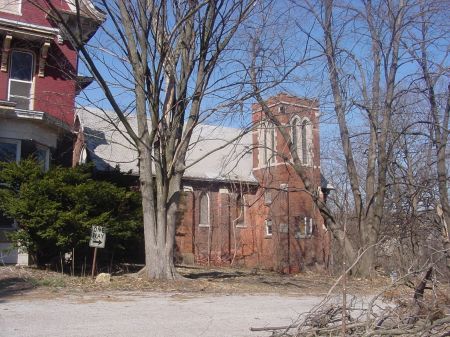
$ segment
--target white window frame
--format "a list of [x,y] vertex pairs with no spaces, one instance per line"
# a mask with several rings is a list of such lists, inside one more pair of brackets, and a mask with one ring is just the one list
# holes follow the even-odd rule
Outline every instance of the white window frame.
[[[266,219],[264,223],[265,229],[265,236],[268,237],[272,237],[273,233],[273,221],[270,219]],[[269,233],[269,221],[270,223],[270,227],[271,229]]]
[[[312,126],[311,122],[307,117],[301,118],[298,116],[294,116],[291,120],[290,124],[291,126],[291,139],[294,144],[298,158],[303,166],[312,166],[312,145],[313,139]],[[303,149],[307,150],[306,151],[306,159],[305,161]],[[295,140],[294,137],[294,129],[295,131]]]
[[296,239],[306,239],[311,238],[313,235],[314,230],[313,223],[313,218],[307,217],[305,216],[303,220],[304,224],[304,232],[301,231],[302,227],[299,225],[295,230],[295,234],[294,234]]
[[265,167],[273,165],[276,163],[276,137],[275,126],[271,123],[265,122],[261,122],[259,129],[259,167]]
[[[16,15],[22,15],[22,0],[3,0],[5,3],[6,4],[1,4],[2,0],[1,0],[0,1],[0,12],[8,13]],[[18,4],[17,9],[17,11],[5,9],[4,7],[8,8],[6,7],[9,5],[11,5],[11,1],[12,1]]]
[[4,143],[15,144],[17,145],[16,152],[16,163],[19,163],[21,156],[21,140],[5,138],[0,138],[0,143]]
[[297,155],[301,162],[301,152],[302,136],[302,132],[301,123],[302,123],[301,119],[297,116],[296,116],[291,119],[291,139],[293,144],[294,144]]
[[[29,83],[31,84],[30,89],[30,93],[28,110],[33,110],[34,108],[34,88],[35,82],[34,84],[35,77],[34,75],[35,71],[35,60],[36,58],[34,53],[30,51],[26,50],[17,49],[13,49],[10,53],[9,71],[8,78],[8,101],[10,101],[11,95],[10,91],[11,87],[11,81],[13,81],[23,83]],[[11,75],[12,69],[12,61],[13,57],[12,56],[15,52],[22,53],[26,53],[31,55],[32,57],[31,72],[31,81],[27,81],[15,79],[12,79]],[[28,97],[14,95],[22,98],[26,98]]]
[[[199,203],[199,227],[210,227],[211,225],[211,220],[210,209],[211,211],[210,204],[210,200],[209,193],[204,192],[200,194]],[[201,202],[203,197],[206,197],[207,203],[207,223],[201,223],[201,218],[202,204]]]
[[43,168],[45,172],[49,170],[50,158],[50,150],[48,147],[38,144],[36,144],[36,150],[37,150],[45,151],[45,159]]
[[[21,156],[21,140],[12,139],[6,138],[0,138],[0,143],[16,144],[16,162],[17,164],[20,160]],[[11,226],[9,227],[0,227],[0,230],[5,231],[13,230],[17,229],[17,223],[14,219],[13,222]]]

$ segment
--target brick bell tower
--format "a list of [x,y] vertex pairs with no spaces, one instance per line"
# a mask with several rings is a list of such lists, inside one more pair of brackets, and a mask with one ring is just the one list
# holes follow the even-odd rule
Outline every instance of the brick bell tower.
[[[270,259],[274,268],[278,271],[289,273],[301,271],[308,267],[325,265],[328,258],[328,237],[323,225],[323,220],[309,194],[305,191],[303,182],[292,167],[292,156],[285,140],[277,127],[267,118],[259,104],[253,104],[253,122],[258,126],[253,135],[253,172],[260,185],[260,195],[264,206],[260,208],[258,217],[264,222],[260,232],[263,239],[262,250],[263,259]],[[269,98],[266,102],[271,112],[282,128],[286,128],[304,169],[319,192],[321,185],[319,127],[318,123],[319,111],[319,105],[317,100],[296,97],[283,93]]]

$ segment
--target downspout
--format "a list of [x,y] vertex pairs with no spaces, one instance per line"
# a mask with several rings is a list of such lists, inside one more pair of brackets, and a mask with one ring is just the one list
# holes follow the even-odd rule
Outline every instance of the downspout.
[[287,203],[287,225],[288,243],[288,249],[287,253],[288,261],[288,274],[291,274],[291,270],[290,245],[290,204],[290,198],[289,187],[287,186],[286,185]]
[[192,249],[191,249],[193,256],[193,263],[196,264],[195,245],[195,231],[196,227],[195,216],[195,194],[193,188],[190,186],[186,186],[183,188],[185,193],[186,192],[190,192],[192,196],[192,219],[191,229],[192,233],[191,235]]
[[193,190],[191,191],[190,191],[192,195],[192,251],[194,259],[193,260],[195,265],[197,261],[196,262],[195,245],[196,245],[195,234],[196,227],[195,222],[195,194]]
[[[232,221],[233,231],[234,250],[233,257],[231,261],[231,264],[232,266],[236,257],[237,252],[237,248],[236,229],[237,223],[240,219],[244,217],[244,215],[242,212],[242,210],[243,208],[239,207],[239,214],[237,218],[236,218]],[[244,211],[245,213],[245,198],[246,197],[242,196],[242,201],[244,204]]]

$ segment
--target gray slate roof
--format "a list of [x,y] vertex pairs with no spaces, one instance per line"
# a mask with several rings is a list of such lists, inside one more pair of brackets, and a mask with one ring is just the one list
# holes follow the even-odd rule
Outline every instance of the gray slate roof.
[[[194,129],[186,159],[187,169],[184,176],[186,178],[206,180],[256,182],[252,172],[252,156],[251,149],[252,137],[250,132],[239,137],[242,133],[242,129],[200,124]],[[87,150],[97,169],[106,171],[119,167],[122,172],[128,172],[138,175],[138,169],[137,152],[123,125],[113,113],[105,113],[97,109],[79,109],[77,113],[84,133]],[[135,117],[129,117],[130,124],[136,131],[137,125]],[[206,156],[210,151],[218,150]],[[223,149],[218,149],[225,145]]]

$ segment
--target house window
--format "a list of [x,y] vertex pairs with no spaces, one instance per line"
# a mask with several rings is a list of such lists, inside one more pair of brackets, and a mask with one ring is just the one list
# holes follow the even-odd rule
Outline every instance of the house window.
[[21,15],[21,10],[22,0],[0,0],[0,11],[2,12],[13,13],[11,14]]
[[0,139],[0,161],[5,162],[18,162],[20,159],[20,141],[16,140]]
[[270,219],[266,219],[265,222],[265,232],[266,236],[272,236],[273,230],[272,220]]
[[207,193],[203,193],[200,198],[200,213],[199,226],[203,226],[206,227],[210,226],[210,201],[209,196]]
[[11,55],[11,60],[9,84],[9,100],[16,103],[16,108],[27,110],[31,109],[31,105],[32,101],[31,97],[33,77],[33,54],[26,52],[14,50]]
[[305,238],[309,238],[312,236],[313,232],[313,219],[308,217],[296,217],[295,226],[295,238],[298,239]]
[[35,157],[37,161],[42,167],[44,171],[48,171],[49,167],[49,162],[50,152],[48,148],[41,145],[38,145],[36,146]]
[[[5,162],[18,162],[20,159],[20,141],[16,140],[0,139],[0,161]],[[0,228],[5,229],[10,229],[14,228],[14,221],[0,212]]]

